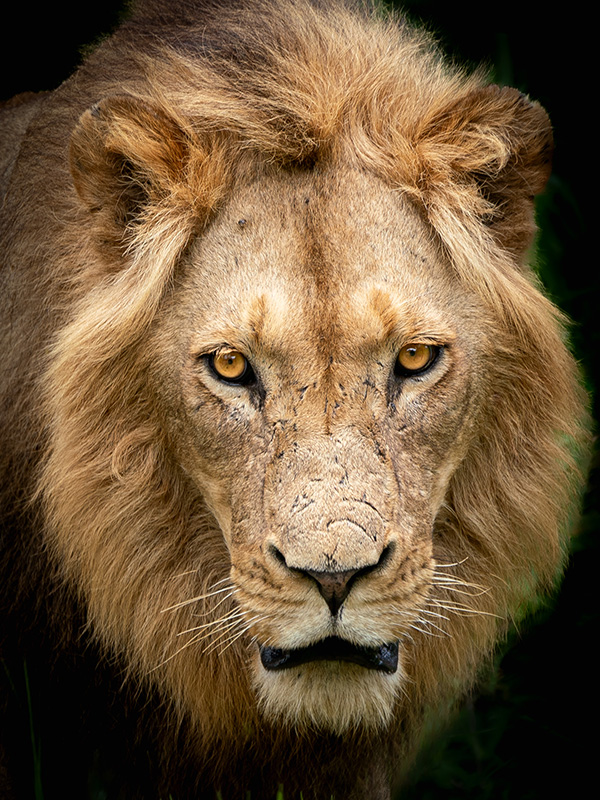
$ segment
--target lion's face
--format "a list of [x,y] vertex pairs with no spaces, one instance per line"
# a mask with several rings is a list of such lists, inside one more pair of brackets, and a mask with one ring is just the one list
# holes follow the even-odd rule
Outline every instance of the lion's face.
[[259,696],[269,713],[341,729],[360,721],[376,724],[388,719],[404,676],[403,651],[414,628],[427,624],[429,589],[434,579],[433,527],[450,479],[475,434],[485,373],[485,329],[475,303],[456,282],[430,232],[413,207],[377,179],[355,170],[336,174],[264,177],[241,190],[189,252],[183,273],[159,324],[156,384],[170,408],[170,433],[184,469],[192,478],[218,522],[229,549],[235,597],[254,645],[252,669]]

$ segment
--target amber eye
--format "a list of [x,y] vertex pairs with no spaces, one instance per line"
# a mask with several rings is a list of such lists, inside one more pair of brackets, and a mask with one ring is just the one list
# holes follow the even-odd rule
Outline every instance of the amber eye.
[[409,376],[421,373],[428,369],[436,360],[439,354],[439,347],[432,345],[417,343],[412,343],[402,347],[398,355],[395,370],[396,374],[402,376]]
[[218,378],[226,382],[235,383],[248,383],[254,378],[254,374],[246,357],[240,352],[234,349],[224,348],[214,353],[210,354],[208,358],[209,365]]

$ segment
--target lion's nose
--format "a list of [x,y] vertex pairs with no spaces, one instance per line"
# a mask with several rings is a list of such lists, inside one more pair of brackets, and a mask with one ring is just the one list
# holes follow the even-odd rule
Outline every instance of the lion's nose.
[[388,545],[382,552],[377,562],[356,568],[338,571],[323,571],[288,565],[284,555],[275,547],[271,546],[271,552],[278,561],[294,573],[308,577],[316,583],[320,593],[327,604],[333,616],[335,616],[346,599],[354,583],[358,578],[366,575],[384,564],[390,557],[394,545]]
[[371,570],[372,566],[360,569],[355,569],[338,572],[325,572],[312,570],[308,569],[299,571],[308,576],[317,582],[319,591],[330,609],[332,615],[335,616],[349,593],[353,579],[365,570]]

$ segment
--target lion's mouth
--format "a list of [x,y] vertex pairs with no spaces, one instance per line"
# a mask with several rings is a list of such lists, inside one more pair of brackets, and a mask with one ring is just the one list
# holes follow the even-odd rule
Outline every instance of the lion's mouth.
[[343,661],[355,663],[365,668],[391,674],[396,672],[398,664],[398,642],[387,643],[376,647],[357,646],[346,640],[333,636],[307,647],[287,650],[264,646],[260,647],[260,656],[263,667],[267,670],[281,670],[295,667],[312,661]]

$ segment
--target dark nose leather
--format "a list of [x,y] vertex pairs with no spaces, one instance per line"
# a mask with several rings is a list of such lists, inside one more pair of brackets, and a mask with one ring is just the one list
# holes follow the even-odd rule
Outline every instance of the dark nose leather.
[[351,588],[352,580],[357,574],[363,571],[362,569],[356,569],[337,572],[325,572],[310,570],[302,570],[303,573],[311,577],[317,583],[320,593],[329,607],[333,616],[335,616],[349,593]]

